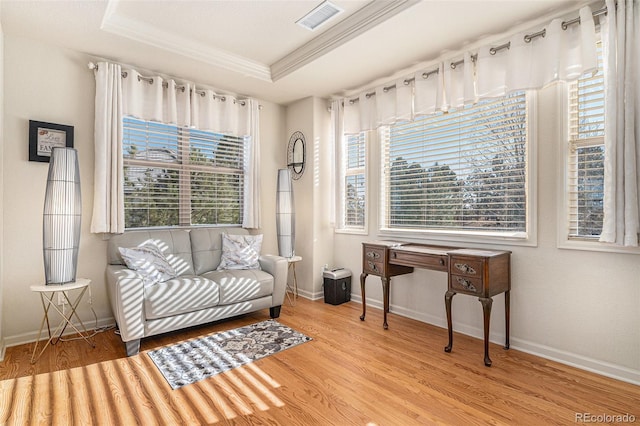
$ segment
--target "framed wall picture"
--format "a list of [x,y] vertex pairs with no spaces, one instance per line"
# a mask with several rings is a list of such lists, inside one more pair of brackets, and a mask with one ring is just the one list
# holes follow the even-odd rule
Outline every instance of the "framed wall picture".
[[74,127],[66,125],[29,120],[29,161],[45,162],[49,162],[52,149],[56,147],[68,147],[73,148],[74,144]]

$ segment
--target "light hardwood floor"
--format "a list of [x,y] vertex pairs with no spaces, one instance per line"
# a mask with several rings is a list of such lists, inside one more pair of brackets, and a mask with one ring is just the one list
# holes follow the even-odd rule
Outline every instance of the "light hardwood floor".
[[294,308],[285,301],[279,321],[312,337],[312,341],[242,367],[176,390],[171,389],[144,351],[203,335],[268,319],[268,310],[228,321],[143,340],[141,355],[126,358],[122,343],[112,330],[97,335],[95,350],[82,341],[63,342],[48,349],[36,365],[30,365],[31,345],[8,348],[0,369],[0,424],[144,424],[196,425],[203,424],[369,425],[484,424],[532,425],[574,424],[580,415],[634,416],[636,424],[640,424],[640,387],[600,376],[520,352],[491,345],[492,367],[484,367],[481,340],[455,334],[453,353],[445,354],[446,330],[392,314],[389,318],[389,330],[383,330],[381,310],[368,309],[366,322],[359,321],[361,305],[353,302],[335,306],[299,298]]

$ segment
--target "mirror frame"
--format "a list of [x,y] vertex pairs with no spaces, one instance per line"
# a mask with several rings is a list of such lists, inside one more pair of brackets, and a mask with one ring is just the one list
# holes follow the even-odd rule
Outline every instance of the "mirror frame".
[[[292,179],[297,180],[304,174],[306,163],[306,141],[303,133],[299,131],[295,131],[291,136],[289,140],[287,156],[287,166],[291,171]],[[300,162],[300,150],[302,150],[302,156]]]

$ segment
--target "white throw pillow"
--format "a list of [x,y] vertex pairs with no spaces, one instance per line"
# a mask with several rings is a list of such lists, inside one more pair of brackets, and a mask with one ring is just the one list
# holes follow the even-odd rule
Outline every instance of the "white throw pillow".
[[119,247],[120,254],[128,268],[137,271],[143,278],[145,286],[151,285],[171,279],[177,276],[176,272],[157,245],[151,242],[147,242],[140,246],[132,248],[127,248]]
[[263,234],[255,235],[244,235],[222,234],[222,251],[221,260],[217,270],[234,269],[260,269],[259,259],[263,237]]

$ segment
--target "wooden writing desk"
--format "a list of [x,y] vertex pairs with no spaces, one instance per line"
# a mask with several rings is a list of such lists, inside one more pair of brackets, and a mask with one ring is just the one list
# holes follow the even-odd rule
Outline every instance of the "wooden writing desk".
[[510,276],[510,251],[468,249],[443,246],[384,241],[363,242],[363,271],[360,277],[362,297],[363,312],[360,318],[364,322],[366,311],[365,282],[368,275],[378,276],[382,279],[384,312],[383,328],[388,329],[387,316],[389,309],[389,292],[391,277],[411,273],[415,267],[445,272],[448,276],[448,289],[445,295],[445,305],[447,318],[449,342],[445,349],[446,353],[452,351],[453,339],[451,305],[453,296],[458,293],[477,296],[483,307],[484,325],[484,364],[490,367],[489,348],[489,330],[491,309],[494,295],[505,293],[505,306],[506,338],[505,349],[509,348],[510,291],[511,287]]

